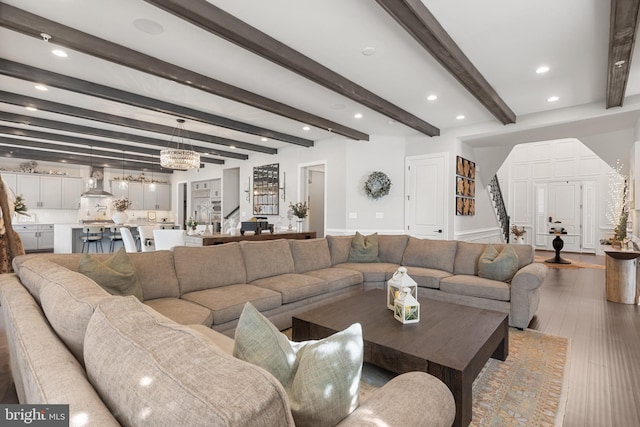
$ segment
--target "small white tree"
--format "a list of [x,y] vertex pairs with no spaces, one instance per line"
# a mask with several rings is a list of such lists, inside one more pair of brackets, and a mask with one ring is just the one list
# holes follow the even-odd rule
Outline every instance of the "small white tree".
[[626,237],[627,224],[629,209],[627,176],[622,173],[622,166],[618,159],[614,168],[613,166],[613,172],[609,176],[609,198],[606,215],[608,220],[614,228],[614,239],[621,241]]

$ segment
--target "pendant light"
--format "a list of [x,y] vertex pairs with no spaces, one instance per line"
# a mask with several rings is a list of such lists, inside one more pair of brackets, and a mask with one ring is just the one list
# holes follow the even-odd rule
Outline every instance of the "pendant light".
[[156,184],[154,178],[155,161],[155,157],[153,155],[152,157],[151,182],[148,187],[151,192],[155,192],[156,190]]
[[123,190],[128,189],[128,183],[125,179],[125,153],[123,149],[122,154],[122,176],[119,185],[119,189]]
[[[160,155],[160,163],[162,167],[173,169],[178,169],[182,170],[195,169],[199,168],[200,164],[200,155],[191,149],[187,149],[185,142],[190,146],[188,134],[184,126],[185,120],[183,119],[177,119],[177,125],[172,135],[167,149],[161,150]],[[171,147],[175,137],[175,148]]]

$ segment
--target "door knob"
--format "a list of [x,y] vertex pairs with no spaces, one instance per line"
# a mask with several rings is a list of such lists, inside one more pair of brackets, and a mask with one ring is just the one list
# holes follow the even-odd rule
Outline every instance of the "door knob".
[[442,233],[444,231],[442,229],[438,229],[437,231],[438,233]]

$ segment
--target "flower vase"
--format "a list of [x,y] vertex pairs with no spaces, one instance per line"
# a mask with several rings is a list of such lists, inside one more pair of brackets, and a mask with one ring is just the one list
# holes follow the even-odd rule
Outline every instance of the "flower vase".
[[112,218],[113,222],[117,225],[121,225],[125,223],[127,221],[128,217],[127,213],[124,211],[117,211],[112,214]]
[[302,218],[298,218],[296,221],[296,231],[299,233],[303,232],[303,227],[304,219]]
[[519,244],[525,244],[525,240],[523,236],[519,236],[517,237],[516,238],[516,243]]

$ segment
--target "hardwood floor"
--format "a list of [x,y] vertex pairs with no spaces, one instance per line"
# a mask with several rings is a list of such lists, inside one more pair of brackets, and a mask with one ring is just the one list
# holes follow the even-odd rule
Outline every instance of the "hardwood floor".
[[[640,426],[640,306],[620,304],[606,301],[605,293],[605,271],[585,268],[577,269],[560,269],[550,268],[547,278],[542,285],[540,307],[529,328],[571,339],[568,396],[564,422],[565,427],[583,426],[614,427]],[[562,254],[566,258],[599,264],[604,264],[604,258],[574,254]]]
[[[587,426],[608,427],[631,427],[640,425],[640,306],[619,304],[605,301],[605,271],[597,269],[560,269],[550,268],[547,278],[542,286],[540,307],[529,327],[539,331],[571,339],[571,344],[568,370],[569,384],[564,422],[565,427]],[[563,257],[589,263],[604,265],[604,257],[566,253]],[[7,357],[6,349],[0,344],[0,359]],[[5,395],[5,403],[16,398]],[[550,253],[543,252],[538,254],[545,256]]]

